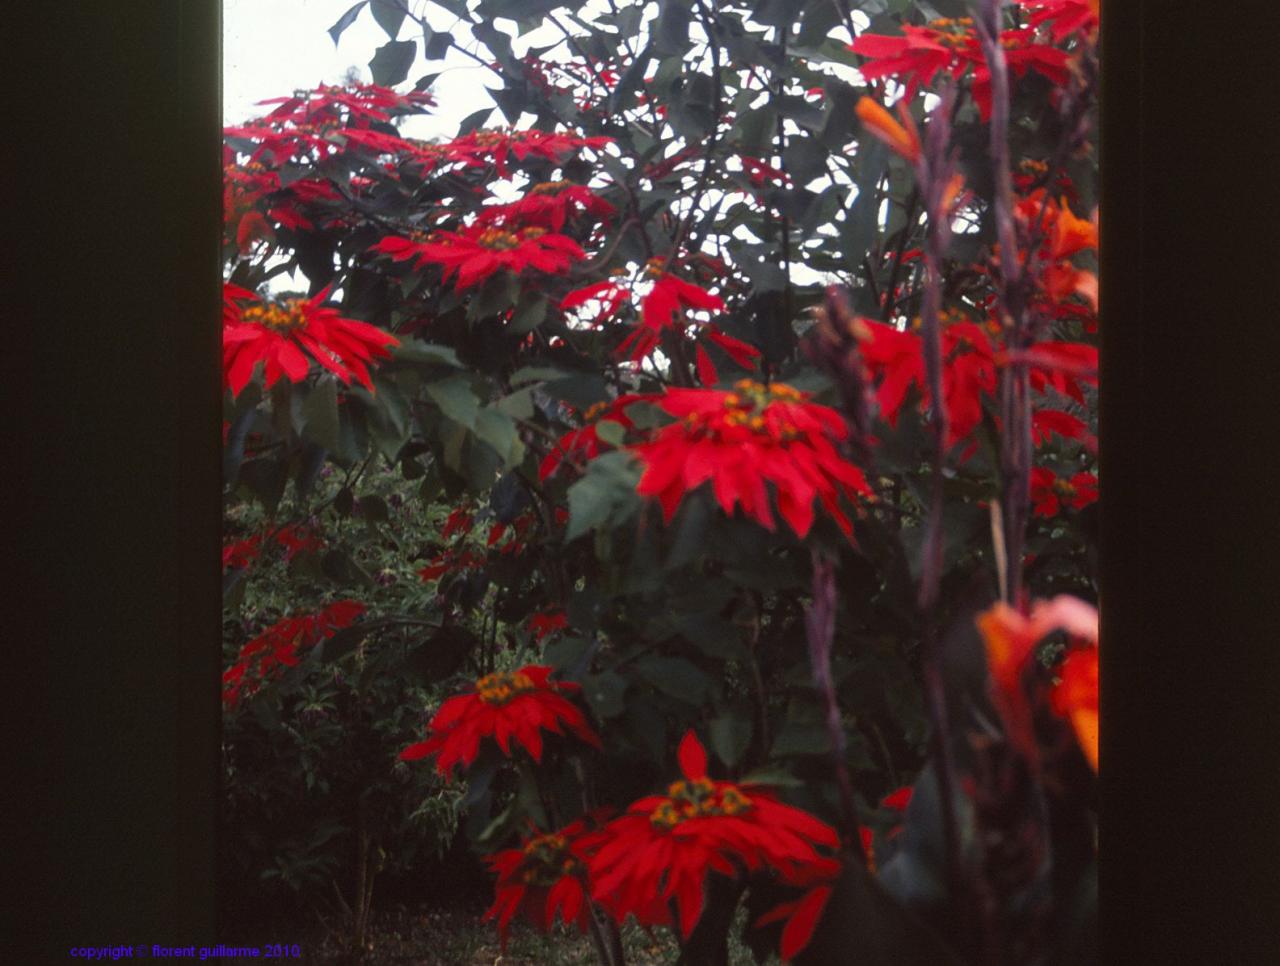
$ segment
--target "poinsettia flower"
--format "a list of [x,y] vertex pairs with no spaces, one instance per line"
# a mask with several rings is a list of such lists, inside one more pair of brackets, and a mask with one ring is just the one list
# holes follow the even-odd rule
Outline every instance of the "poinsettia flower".
[[932,21],[924,27],[903,24],[901,37],[887,36],[865,33],[856,38],[849,49],[869,59],[857,69],[868,82],[888,76],[897,79],[907,88],[903,99],[910,102],[922,85],[929,85],[939,72],[946,72],[958,80],[979,55],[971,18],[944,18]]
[[[661,270],[662,259],[654,259],[648,268],[657,275],[652,288],[641,302],[641,323],[618,345],[618,355],[632,362],[639,362],[659,346],[663,331],[674,331],[682,338],[688,337],[686,310],[722,312],[725,307],[723,300],[704,289]],[[723,349],[742,368],[752,368],[760,353],[755,347],[725,334],[713,323],[701,323],[694,337],[704,336]],[[705,386],[718,382],[718,375],[710,358],[700,344],[695,355],[699,378]]]
[[1058,514],[1063,505],[1079,509],[1098,500],[1098,478],[1090,473],[1077,473],[1069,480],[1057,476],[1053,471],[1043,467],[1033,467],[1030,476],[1030,495],[1035,515],[1051,519]]
[[1059,668],[1060,680],[1051,694],[1051,702],[1056,712],[1071,722],[1081,748],[1093,770],[1097,773],[1099,764],[1099,678],[1098,647],[1094,644],[1074,648],[1066,656]]
[[509,271],[517,275],[529,268],[556,276],[567,272],[573,263],[586,258],[586,254],[572,238],[536,227],[524,228],[513,231],[477,224],[456,232],[436,231],[423,242],[389,235],[370,249],[388,255],[395,261],[416,260],[417,267],[432,263],[443,265],[445,282],[453,278],[459,290],[469,289],[499,271]]
[[540,762],[543,750],[543,729],[563,736],[565,727],[584,742],[598,749],[603,746],[580,710],[563,696],[580,690],[576,683],[551,681],[552,667],[531,665],[512,672],[495,672],[478,679],[473,691],[447,699],[428,725],[429,738],[403,750],[398,757],[409,762],[435,754],[437,771],[447,779],[458,764],[468,768],[478,756],[482,739],[493,739],[506,757],[512,755],[512,740],[523,747],[536,762]]
[[599,812],[573,822],[558,831],[528,837],[519,848],[505,849],[485,858],[491,871],[497,874],[494,904],[484,913],[483,920],[496,919],[502,948],[505,952],[510,922],[520,912],[540,931],[549,932],[558,917],[566,926],[575,924],[581,933],[587,933],[591,915],[587,876],[591,837],[589,833],[596,830],[604,813]]
[[1036,446],[1047,444],[1054,433],[1066,440],[1079,440],[1090,452],[1097,452],[1097,440],[1082,419],[1065,411],[1046,408],[1039,408],[1032,411],[1031,424],[1032,439]]
[[1049,23],[1054,41],[1059,43],[1073,34],[1087,35],[1093,33],[1099,25],[1100,0],[1015,0],[1019,5],[1032,12],[1027,23],[1034,28]]
[[340,317],[336,309],[322,307],[332,287],[327,287],[309,300],[293,299],[280,303],[260,300],[229,315],[225,307],[229,299],[232,306],[240,296],[228,296],[224,285],[223,355],[224,377],[233,395],[239,395],[251,378],[259,362],[265,363],[265,387],[269,388],[283,376],[296,383],[305,379],[310,371],[309,356],[348,385],[353,378],[372,391],[373,387],[368,365],[378,358],[390,358],[389,348],[399,344],[399,340],[384,330],[360,321]]
[[612,138],[600,136],[587,137],[565,132],[548,132],[534,129],[522,130],[482,129],[433,147],[431,152],[446,162],[459,164],[465,168],[494,164],[498,175],[505,178],[508,174],[510,158],[522,161],[530,157],[556,162],[585,148],[599,149],[613,142]]
[[810,814],[781,802],[763,787],[712,780],[708,775],[705,749],[691,730],[681,740],[677,757],[683,777],[670,785],[665,794],[643,797],[603,828],[589,862],[593,897],[621,921],[632,913],[643,923],[652,916],[670,916],[653,902],[657,896],[666,904],[674,900],[676,924],[686,940],[700,918],[704,901],[704,881],[711,872],[734,878],[745,873],[772,871],[784,884],[808,885],[816,875],[831,876],[839,872],[839,862],[822,852],[840,844],[835,830]]
[[605,221],[615,213],[614,207],[594,193],[589,187],[564,180],[534,184],[518,201],[505,204],[485,206],[477,215],[477,223],[492,225],[530,226],[541,227],[554,232],[561,232],[566,222],[571,218],[588,215],[598,221]]
[[435,105],[435,99],[429,92],[417,91],[401,94],[389,88],[371,84],[354,84],[345,86],[323,85],[309,91],[300,91],[292,95],[259,100],[258,105],[278,105],[267,117],[281,121],[305,122],[318,117],[338,118],[344,116],[352,123],[385,122],[391,119],[392,114],[421,113],[426,107]]
[[535,642],[539,643],[546,637],[554,632],[568,628],[569,624],[566,613],[561,609],[536,613],[529,620],[529,629]]
[[773,483],[778,512],[798,537],[806,537],[813,523],[815,497],[850,540],[853,526],[838,504],[838,498],[874,497],[862,471],[842,457],[835,447],[849,434],[844,419],[834,409],[809,402],[809,396],[782,383],[766,385],[743,379],[729,392],[710,389],[670,389],[655,401],[658,407],[680,420],[663,428],[649,441],[632,448],[645,467],[637,488],[640,495],[658,497],[666,522],[670,522],[684,496],[710,481],[715,498],[726,514],[732,515],[740,503],[746,515],[772,531],[776,524],[765,483]]
[[902,786],[880,799],[880,806],[899,812],[904,812],[908,806],[913,796],[914,790],[913,786]]
[[260,546],[261,536],[256,534],[245,539],[233,541],[223,547],[222,558],[222,565],[224,569],[242,569],[248,567],[259,554],[261,550]]
[[298,553],[315,551],[321,547],[323,543],[319,535],[307,527],[299,525],[289,525],[282,528],[275,534],[275,541],[284,548],[285,562],[291,561]]
[[614,317],[625,303],[631,298],[629,290],[613,281],[606,280],[582,287],[566,294],[558,305],[562,312],[575,309],[594,301],[600,305],[600,310],[586,324],[597,325]]
[[[942,319],[941,344],[943,359],[942,384],[948,419],[948,447],[967,438],[982,422],[982,397],[994,395],[997,386],[995,351],[985,330],[977,323],[961,320],[959,316],[946,316]],[[863,319],[871,338],[861,344],[862,355],[872,379],[879,381],[876,396],[882,417],[894,427],[908,391],[914,384],[920,392],[922,408],[931,406],[931,396],[925,374],[922,337],[915,331],[901,331],[890,325]]]
[[278,675],[286,668],[297,665],[300,659],[299,652],[333,635],[337,630],[350,626],[365,609],[365,604],[352,600],[334,602],[315,613],[298,615],[277,621],[241,648],[236,663],[223,674],[223,702],[229,707],[235,706],[244,694],[256,690],[261,684]]
[[[761,927],[779,921],[785,921],[781,937],[779,952],[785,962],[795,958],[808,944],[834,889],[832,884],[823,884],[810,889],[797,899],[782,903],[767,912],[755,921],[754,926]],[[863,845],[869,864],[873,862],[870,840],[870,830],[862,829]]]
[[561,436],[556,445],[540,464],[539,477],[544,481],[554,474],[566,460],[585,462],[596,457],[609,444],[598,436],[599,422],[614,422],[625,431],[633,429],[634,425],[626,414],[626,408],[635,403],[660,398],[652,394],[625,394],[610,402],[599,402],[588,408],[583,415],[586,424],[579,428],[570,430]]

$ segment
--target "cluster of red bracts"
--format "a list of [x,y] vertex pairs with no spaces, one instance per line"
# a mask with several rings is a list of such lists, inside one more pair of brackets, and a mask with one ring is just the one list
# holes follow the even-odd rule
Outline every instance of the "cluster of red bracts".
[[[677,755],[682,775],[661,794],[641,798],[615,817],[598,810],[554,832],[533,834],[518,848],[503,850],[487,858],[497,877],[495,902],[485,917],[496,919],[504,947],[511,919],[520,911],[538,927],[548,930],[557,918],[586,932],[592,902],[621,923],[631,915],[644,926],[674,926],[688,939],[703,911],[705,878],[711,873],[732,877],[768,872],[782,883],[808,890],[798,909],[783,908],[768,919],[788,918],[781,954],[790,959],[808,942],[841,864],[833,855],[840,843],[834,829],[807,813],[780,801],[768,788],[710,779],[706,751],[691,730],[682,739]],[[602,747],[583,714],[568,698],[579,686],[551,680],[549,667],[531,666],[510,672],[496,672],[478,680],[472,692],[447,699],[430,723],[428,739],[403,750],[400,757],[408,762],[434,755],[441,775],[475,762],[482,742],[493,741],[508,758],[517,744],[537,763],[544,752],[543,730],[564,736],[566,730],[588,746]]]

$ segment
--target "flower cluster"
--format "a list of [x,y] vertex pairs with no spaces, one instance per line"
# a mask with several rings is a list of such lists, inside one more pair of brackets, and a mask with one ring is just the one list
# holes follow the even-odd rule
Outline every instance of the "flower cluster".
[[481,129],[440,144],[418,144],[418,160],[429,166],[442,163],[455,164],[463,168],[494,166],[499,177],[508,177],[511,158],[521,162],[529,158],[558,162],[584,148],[599,149],[612,142],[612,138],[597,136],[588,137],[566,132],[550,132],[533,129],[523,130]]
[[[373,389],[368,366],[377,359],[390,357],[390,347],[400,344],[397,338],[368,323],[340,317],[337,310],[321,305],[330,292],[328,287],[310,299],[292,299],[284,302],[258,301],[252,294],[232,286],[224,286],[223,353],[224,379],[234,395],[238,395],[249,382],[259,362],[265,363],[265,388],[269,388],[283,376],[296,383],[304,380],[311,370],[308,355],[346,384],[354,378],[368,389]],[[237,303],[249,297],[256,300],[243,308]]]
[[731,392],[706,389],[671,389],[655,401],[659,408],[680,420],[661,429],[652,440],[632,448],[646,466],[637,488],[640,495],[657,497],[669,523],[684,496],[710,480],[715,498],[726,514],[733,514],[736,506],[767,529],[776,529],[766,484],[774,484],[778,512],[799,538],[807,535],[814,520],[815,498],[848,537],[852,538],[852,523],[838,505],[838,497],[874,496],[861,470],[841,456],[836,447],[849,432],[841,415],[831,408],[809,402],[807,395],[781,383],[766,385],[742,379]]
[[[970,17],[936,19],[923,27],[904,25],[902,37],[867,34],[859,35],[849,49],[869,59],[858,68],[867,81],[888,77],[895,79],[906,86],[905,101],[910,102],[921,87],[929,85],[939,73],[945,73],[958,81],[972,69],[971,91],[983,121],[989,120],[991,110],[991,78]],[[1019,78],[1032,68],[1058,86],[1067,81],[1067,53],[1050,45],[1036,43],[1035,29],[1014,29],[1001,32],[1000,38],[1010,74]]]
[[521,199],[511,203],[485,206],[477,215],[476,223],[492,226],[518,226],[539,227],[552,232],[561,232],[570,219],[587,216],[599,221],[607,221],[615,212],[614,207],[586,186],[564,180],[535,183]]
[[839,871],[839,863],[819,850],[838,847],[836,831],[807,813],[778,801],[766,788],[713,780],[708,776],[706,751],[691,730],[680,742],[678,759],[683,778],[672,783],[665,794],[641,798],[604,827],[590,861],[593,897],[620,920],[632,914],[643,924],[668,924],[672,917],[667,905],[674,899],[678,929],[687,940],[702,913],[704,880],[710,871],[730,877],[767,870],[789,885],[807,885],[817,876],[831,877]]
[[585,253],[573,239],[538,226],[511,230],[478,223],[457,232],[436,232],[423,241],[390,235],[374,245],[371,250],[391,257],[393,261],[416,260],[417,267],[427,264],[438,264],[444,267],[444,280],[452,279],[459,290],[471,288],[499,271],[508,271],[518,275],[528,268],[552,275],[564,274],[576,262],[586,258]]
[[1047,518],[1055,517],[1065,505],[1078,510],[1098,500],[1098,480],[1094,474],[1083,472],[1074,474],[1069,480],[1058,476],[1050,469],[1043,467],[1033,467],[1030,476],[1030,495],[1035,515]]
[[447,779],[458,764],[468,768],[478,756],[482,739],[493,739],[506,757],[512,756],[512,740],[524,747],[535,762],[541,761],[543,749],[543,729],[563,736],[565,727],[584,742],[596,748],[601,748],[600,739],[591,728],[582,712],[563,695],[581,690],[576,683],[550,681],[551,667],[530,665],[513,672],[495,672],[476,680],[473,691],[447,699],[428,725],[429,738],[402,750],[401,760],[412,761],[435,755],[437,771]]
[[242,647],[235,663],[223,674],[223,702],[229,706],[235,706],[241,698],[256,691],[261,685],[282,673],[284,668],[295,666],[299,660],[299,652],[333,635],[338,630],[349,626],[365,611],[365,605],[357,601],[347,600],[334,603],[315,613],[295,616],[278,621]]

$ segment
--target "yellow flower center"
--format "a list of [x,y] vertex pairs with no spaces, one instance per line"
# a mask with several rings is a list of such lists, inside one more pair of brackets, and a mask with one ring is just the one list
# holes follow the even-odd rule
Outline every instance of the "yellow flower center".
[[[775,383],[767,385],[748,379],[743,379],[734,384],[734,392],[726,394],[724,401],[725,412],[724,421],[728,426],[744,426],[756,433],[766,433],[766,424],[764,414],[768,406],[776,402],[797,403],[805,398],[801,392],[785,384]],[[781,440],[794,439],[799,435],[792,427],[776,427]],[[690,416],[686,421],[691,427],[698,422],[697,416]]]
[[1076,488],[1068,481],[1064,479],[1056,479],[1053,484],[1053,488],[1056,493],[1062,497],[1070,499],[1076,495]]
[[736,787],[726,783],[718,789],[710,779],[703,777],[697,779],[676,781],[669,786],[667,796],[650,814],[650,822],[659,829],[670,829],[688,819],[703,817],[740,815],[750,809],[751,801]]
[[242,322],[261,325],[280,332],[288,332],[306,325],[306,317],[302,307],[302,300],[290,299],[283,304],[273,303],[263,303],[247,307],[242,314]]
[[532,838],[523,848],[525,864],[520,877],[525,884],[551,886],[563,875],[575,875],[584,870],[582,864],[569,850],[568,840],[562,834],[552,833]]
[[568,180],[559,180],[535,184],[530,190],[530,194],[555,194],[571,184]]
[[533,690],[537,687],[531,678],[522,672],[494,672],[479,679],[476,686],[477,692],[482,701],[495,705],[505,704],[520,694]]
[[959,18],[941,18],[930,21],[926,26],[940,33],[936,41],[944,46],[954,49],[961,49],[967,46],[973,22],[971,18],[963,17]]
[[608,409],[610,404],[604,400],[593,404],[586,409],[583,415],[585,420],[589,422],[595,419]]

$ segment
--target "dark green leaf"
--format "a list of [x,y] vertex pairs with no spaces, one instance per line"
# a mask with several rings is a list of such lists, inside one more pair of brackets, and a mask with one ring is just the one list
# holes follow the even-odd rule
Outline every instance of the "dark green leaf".
[[635,667],[638,673],[649,683],[660,691],[695,707],[701,703],[711,683],[711,678],[691,662],[684,658],[649,655],[637,661]]
[[394,41],[406,15],[407,11],[402,0],[372,0],[371,11],[375,20],[384,31],[390,40]]
[[370,0],[361,0],[343,14],[335,24],[327,31],[336,46],[342,33],[355,21],[361,11]]
[[451,33],[447,31],[436,31],[424,24],[423,28],[424,48],[424,57],[428,60],[439,60],[444,59],[449,48],[453,45],[454,39]]
[[337,398],[337,384],[334,378],[325,375],[311,389],[302,406],[302,413],[304,421],[303,434],[327,450],[334,451],[340,447],[340,425]]
[[458,133],[460,137],[470,133],[475,130],[483,127],[494,109],[493,107],[486,107],[478,110],[466,116],[459,124]]
[[658,18],[653,28],[654,51],[659,55],[683,57],[689,45],[689,29],[693,10],[686,0],[663,0]]
[[613,671],[606,671],[600,674],[586,676],[582,682],[583,694],[596,716],[601,719],[614,718],[625,710],[623,698],[628,685],[625,679]]
[[455,422],[468,429],[474,428],[479,410],[479,403],[471,388],[470,380],[460,374],[446,379],[427,384],[425,388],[428,395],[444,414]]
[[750,717],[734,712],[725,712],[710,722],[710,740],[716,755],[730,768],[734,767],[741,759],[750,743],[753,731],[753,723]]
[[378,48],[368,65],[371,71],[373,82],[378,85],[391,87],[400,83],[406,79],[410,67],[416,57],[417,46],[415,41],[391,41]]

